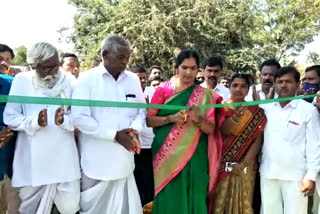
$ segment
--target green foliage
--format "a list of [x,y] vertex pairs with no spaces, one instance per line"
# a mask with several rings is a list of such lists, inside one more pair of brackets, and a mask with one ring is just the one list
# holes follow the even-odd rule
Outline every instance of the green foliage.
[[310,52],[308,56],[307,55],[308,61],[309,62],[311,62],[309,63],[320,65],[320,55],[318,53],[314,52]]
[[142,65],[148,68],[152,65],[157,64],[165,68],[167,77],[171,75],[172,66],[176,55],[184,48],[195,48],[199,53],[202,60],[209,56],[216,55],[222,56],[225,60],[227,73],[240,70],[255,73],[259,64],[266,58],[275,58],[279,60],[289,55],[293,55],[300,51],[306,43],[310,42],[315,34],[320,30],[319,23],[320,11],[319,0],[314,1],[308,0],[209,0],[121,0],[117,1],[93,0],[68,0],[78,8],[78,13],[74,18],[74,25],[75,29],[71,37],[76,49],[84,60],[85,67],[90,68],[94,60],[99,57],[100,42],[108,35],[116,34],[126,37],[132,44],[132,50],[131,63]]
[[12,65],[26,66],[28,65],[26,61],[26,57],[27,49],[25,46],[21,46],[19,47],[14,50],[15,54],[15,58],[12,61]]

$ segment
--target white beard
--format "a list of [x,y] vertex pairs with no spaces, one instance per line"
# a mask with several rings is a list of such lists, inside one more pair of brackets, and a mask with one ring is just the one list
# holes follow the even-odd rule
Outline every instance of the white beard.
[[61,75],[61,71],[59,70],[56,74],[52,75],[49,75],[44,78],[41,78],[37,72],[36,71],[35,79],[34,79],[36,84],[40,87],[42,88],[46,88],[50,89],[54,87],[59,79],[60,75]]

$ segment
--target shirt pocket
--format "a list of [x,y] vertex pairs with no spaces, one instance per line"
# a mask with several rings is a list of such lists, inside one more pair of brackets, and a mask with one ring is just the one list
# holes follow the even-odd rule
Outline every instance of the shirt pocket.
[[301,140],[301,136],[305,136],[305,124],[303,121],[295,119],[292,119],[287,121],[287,125],[285,130],[284,139],[285,140],[289,142],[295,143],[296,142],[300,142]]
[[[127,115],[130,119],[134,119],[138,112],[138,109],[136,108],[123,108],[123,110],[125,111],[126,117]],[[129,95],[134,95],[134,98],[133,96],[129,97],[126,97],[126,98],[125,102],[130,103],[137,103],[137,98],[135,96],[137,95],[131,94]]]

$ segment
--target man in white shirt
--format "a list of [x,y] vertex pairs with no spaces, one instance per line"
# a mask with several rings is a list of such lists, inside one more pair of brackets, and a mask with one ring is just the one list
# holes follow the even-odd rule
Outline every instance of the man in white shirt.
[[277,98],[278,96],[274,90],[274,75],[281,67],[281,66],[277,60],[273,59],[270,59],[263,62],[260,67],[260,73],[259,80],[260,84],[250,87],[248,94],[245,98],[246,101],[259,100],[257,99],[262,100],[274,98]]
[[[4,123],[13,130],[18,131],[18,136],[14,156],[12,186],[19,188],[19,193],[22,202],[19,209],[19,213],[37,213],[50,214],[54,202],[60,213],[65,214],[75,213],[79,210],[80,192],[80,171],[78,153],[74,139],[73,132],[74,128],[69,113],[69,108],[66,106],[56,106],[52,105],[7,103],[4,113]],[[27,53],[27,61],[33,69],[33,71],[19,73],[14,79],[9,95],[61,98],[70,98],[72,92],[71,81],[65,73],[59,69],[59,59],[57,49],[50,44],[42,42],[34,45]]]
[[[142,206],[154,200],[154,188],[153,175],[152,154],[151,147],[153,140],[154,136],[153,129],[149,127],[148,128],[145,122],[143,129],[139,134],[139,137],[141,141],[141,153],[135,155],[135,167],[134,174],[141,200]],[[142,90],[143,90],[147,104],[151,100],[154,93],[156,89],[146,86],[147,75],[146,71],[143,67],[137,66],[133,66],[129,69],[138,76],[140,80]],[[151,78],[156,78],[156,77],[160,78],[159,76],[155,76]]]
[[[82,178],[80,209],[80,213],[101,214],[142,214],[142,209],[140,199],[133,173],[134,167],[134,154],[139,153],[140,147],[140,143],[137,136],[142,129],[145,123],[145,109],[108,107],[104,108],[91,106],[93,107],[72,107],[72,114],[75,127],[79,129],[79,140],[80,146],[81,166],[83,171]],[[129,42],[123,38],[118,36],[109,36],[101,43],[101,53],[103,62],[97,67],[82,73],[79,77],[72,96],[75,99],[101,100],[120,102],[132,102],[145,103],[145,99],[140,85],[139,78],[131,72],[125,70],[130,56],[131,51]]]
[[218,80],[221,74],[223,67],[223,63],[221,58],[217,57],[209,57],[209,58],[205,60],[202,66],[205,80],[200,86],[211,89],[215,90],[216,93],[223,97],[224,100],[227,100],[230,96],[230,94],[229,89],[220,84],[218,84]]
[[[264,133],[264,142],[262,150],[262,158],[260,167],[261,181],[262,209],[263,213],[282,214],[293,214],[291,213],[303,214],[307,213],[308,201],[308,196],[313,194],[315,190],[315,183],[320,164],[320,136],[319,132],[320,128],[319,114],[316,108],[311,104],[303,100],[294,100],[285,102],[265,104],[261,106],[264,110],[267,117],[267,122]],[[300,73],[293,67],[284,67],[275,73],[275,88],[280,98],[294,96],[300,85]]]
[[80,71],[80,64],[78,58],[75,54],[71,53],[63,53],[61,57],[61,67],[64,71],[69,72],[76,78],[78,78]]

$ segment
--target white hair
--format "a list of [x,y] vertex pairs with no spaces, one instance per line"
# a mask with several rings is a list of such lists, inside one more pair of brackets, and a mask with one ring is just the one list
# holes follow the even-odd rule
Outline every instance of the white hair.
[[39,42],[32,46],[27,52],[27,63],[31,65],[31,67],[35,67],[40,63],[56,55],[58,56],[58,51],[55,47],[48,43],[44,42]]
[[114,53],[118,52],[119,48],[128,48],[130,51],[130,42],[122,37],[116,35],[112,35],[107,37],[102,41],[101,46],[101,55],[105,50],[109,52]]

